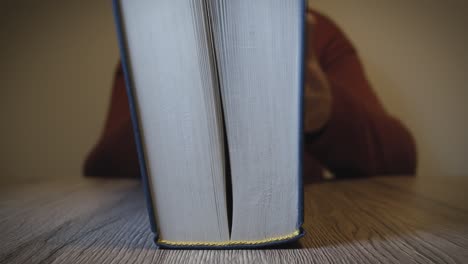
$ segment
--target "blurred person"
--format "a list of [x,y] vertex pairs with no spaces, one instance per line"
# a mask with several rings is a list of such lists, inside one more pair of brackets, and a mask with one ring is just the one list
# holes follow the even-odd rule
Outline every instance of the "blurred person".
[[[324,168],[338,178],[391,174],[414,174],[416,169],[416,149],[414,139],[408,130],[401,122],[386,111],[368,82],[356,50],[342,31],[327,17],[309,8],[306,15],[306,43],[304,105],[304,141],[303,166],[304,182],[324,179]],[[102,135],[85,160],[84,174],[88,176],[136,177],[140,175],[137,155],[122,69],[119,65],[115,74],[112,92],[110,108]]]

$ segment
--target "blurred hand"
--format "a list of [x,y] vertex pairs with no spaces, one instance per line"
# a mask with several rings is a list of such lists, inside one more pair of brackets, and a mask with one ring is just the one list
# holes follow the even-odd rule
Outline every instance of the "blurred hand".
[[330,117],[332,104],[332,96],[329,83],[326,75],[323,71],[321,67],[315,50],[314,43],[315,38],[314,34],[317,23],[315,16],[307,12],[306,19],[306,47],[305,76],[304,99],[305,112],[304,115],[304,132],[311,133],[318,131],[326,124]]

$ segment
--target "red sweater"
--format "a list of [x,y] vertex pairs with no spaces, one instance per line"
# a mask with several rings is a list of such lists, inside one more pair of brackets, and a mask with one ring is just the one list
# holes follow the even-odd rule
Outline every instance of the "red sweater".
[[[379,174],[414,174],[416,166],[416,150],[414,140],[408,130],[403,126],[401,122],[387,113],[379,101],[366,78],[356,50],[340,29],[328,18],[313,11],[308,11],[316,15],[317,23],[314,30],[314,37],[308,36],[309,40],[314,42],[315,51],[331,86],[333,101],[331,118],[321,133],[310,138],[306,136],[304,156],[304,176],[306,181],[319,178],[322,172],[322,167],[327,168],[338,177],[359,176],[365,176]],[[115,75],[110,108],[104,130],[98,142],[86,159],[84,166],[84,174],[90,176],[139,176],[138,162],[132,129],[123,74],[120,65]]]

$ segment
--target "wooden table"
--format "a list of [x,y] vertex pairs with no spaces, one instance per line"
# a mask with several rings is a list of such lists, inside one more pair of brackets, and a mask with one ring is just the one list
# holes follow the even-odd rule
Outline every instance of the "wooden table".
[[327,263],[331,262],[352,263],[377,263],[381,262],[406,263],[468,263],[468,210],[467,195],[468,179],[444,177],[436,178],[395,176],[343,181],[337,181],[305,186],[305,228],[308,234],[299,243],[288,248],[264,250],[176,251],[156,249],[153,245],[140,184],[134,180],[81,179],[41,182],[5,183],[0,187],[0,263],[222,263],[226,262],[247,263]]

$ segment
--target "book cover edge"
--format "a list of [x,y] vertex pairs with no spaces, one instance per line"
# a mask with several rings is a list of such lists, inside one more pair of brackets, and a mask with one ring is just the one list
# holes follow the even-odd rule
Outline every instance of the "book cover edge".
[[299,190],[298,195],[298,218],[297,229],[303,230],[302,226],[304,222],[304,196],[303,171],[303,157],[304,145],[303,147],[304,139],[304,133],[303,131],[305,110],[304,107],[304,90],[305,72],[304,72],[306,60],[305,58],[306,40],[306,22],[307,0],[300,0],[302,1],[300,13],[300,40],[299,40],[301,47],[299,48],[300,52],[299,57],[299,81],[300,79],[299,88],[299,121],[298,119],[299,128],[298,163],[299,161],[298,172],[298,185]]
[[112,2],[114,17],[114,22],[115,22],[122,66],[125,80],[126,90],[131,118],[133,131],[139,163],[142,185],[144,192],[151,229],[157,239],[158,236],[157,229],[155,214],[149,181],[149,178],[147,172],[141,135],[140,131],[135,99],[133,93],[132,83],[129,68],[127,49],[121,11],[120,0],[113,0]]

